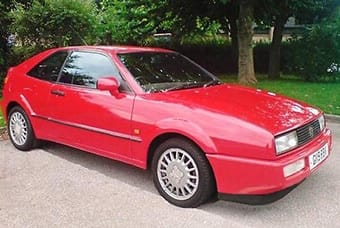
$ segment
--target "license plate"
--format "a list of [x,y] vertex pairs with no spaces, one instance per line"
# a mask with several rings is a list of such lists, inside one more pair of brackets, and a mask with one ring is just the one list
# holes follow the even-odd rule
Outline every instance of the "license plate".
[[329,152],[328,151],[328,144],[325,144],[324,146],[317,151],[310,155],[309,158],[309,164],[310,170],[311,170],[317,166],[324,160],[328,157]]

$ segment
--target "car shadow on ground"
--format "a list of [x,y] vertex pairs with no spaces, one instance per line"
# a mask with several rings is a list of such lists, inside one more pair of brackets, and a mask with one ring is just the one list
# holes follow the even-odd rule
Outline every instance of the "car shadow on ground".
[[[80,150],[63,145],[51,142],[45,142],[39,147],[43,150],[58,157],[91,170],[94,170],[103,174],[108,177],[118,180],[127,184],[149,192],[161,197],[158,193],[153,184],[150,170],[145,170],[117,161],[113,160]],[[280,203],[281,198],[285,198],[285,195],[274,201],[270,203],[262,204],[264,203],[239,203],[239,201],[231,202],[235,199],[223,200],[219,200],[216,196],[212,197],[211,201],[198,208],[209,210],[210,211],[217,206],[219,207],[224,204],[228,205],[232,208],[244,210],[244,209],[248,208],[252,210],[251,208],[267,208]],[[240,201],[242,202],[242,197]]]
[[94,170],[108,177],[113,178],[125,183],[142,189],[155,194],[158,194],[156,189],[155,189],[152,181],[151,172],[148,170],[144,170],[124,163],[100,156],[91,153],[76,149],[63,145],[51,142],[43,142],[40,148],[49,153],[59,157],[75,164],[77,164],[90,170]]

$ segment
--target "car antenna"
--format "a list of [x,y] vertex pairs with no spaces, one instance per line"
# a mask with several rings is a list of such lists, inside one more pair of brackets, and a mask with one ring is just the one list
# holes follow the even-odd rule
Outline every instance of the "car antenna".
[[87,42],[83,39],[79,33],[70,25],[69,26],[73,32],[77,33],[76,34],[80,39],[83,43],[84,45],[88,46]]

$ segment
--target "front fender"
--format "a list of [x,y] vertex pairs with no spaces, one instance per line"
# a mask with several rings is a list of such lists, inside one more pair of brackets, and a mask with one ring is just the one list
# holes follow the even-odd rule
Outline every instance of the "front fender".
[[174,118],[167,118],[169,119],[164,119],[156,123],[156,126],[158,130],[156,133],[156,137],[157,136],[168,133],[173,133],[182,135],[188,138],[196,143],[204,152],[213,153],[217,153],[217,149],[215,144],[213,141],[200,126],[189,120]]

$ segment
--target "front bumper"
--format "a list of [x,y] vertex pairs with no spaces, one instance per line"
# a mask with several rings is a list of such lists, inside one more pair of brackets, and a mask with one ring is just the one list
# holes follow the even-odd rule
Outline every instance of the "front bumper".
[[[325,129],[317,138],[305,145],[298,148],[286,155],[279,156],[277,160],[272,161],[246,158],[216,154],[207,154],[207,157],[210,163],[214,173],[218,192],[225,194],[242,194],[263,195],[281,191],[299,183],[320,167],[324,161],[312,169],[309,168],[308,156],[312,154],[321,148],[327,143],[328,145],[328,151],[330,152],[332,148],[332,137],[330,129]],[[301,159],[305,159],[305,168],[290,176],[284,177],[283,168]]]

